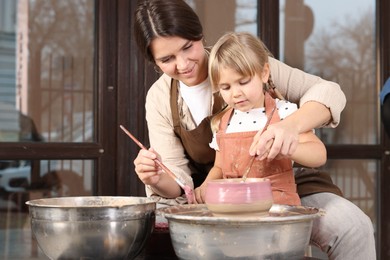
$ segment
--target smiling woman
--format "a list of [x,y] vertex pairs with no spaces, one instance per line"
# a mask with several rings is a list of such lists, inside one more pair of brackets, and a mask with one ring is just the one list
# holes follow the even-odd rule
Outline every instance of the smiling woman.
[[192,41],[174,36],[176,37],[159,37],[152,41],[150,45],[150,49],[153,54],[155,63],[161,70],[165,74],[182,82],[186,85],[191,87],[199,84],[206,80],[207,76],[207,57],[202,40],[196,41]]

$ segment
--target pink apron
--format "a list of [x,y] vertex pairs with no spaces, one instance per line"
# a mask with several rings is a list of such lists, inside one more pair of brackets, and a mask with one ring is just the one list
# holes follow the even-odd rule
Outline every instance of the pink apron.
[[[234,178],[241,177],[248,166],[250,160],[249,149],[255,135],[258,131],[231,133],[226,133],[226,129],[232,113],[233,109],[229,109],[223,116],[220,123],[219,130],[216,136],[222,159],[222,169],[224,178]],[[297,191],[293,172],[291,159],[286,158],[278,160],[274,160],[270,162],[266,160],[255,160],[247,177],[266,178],[271,180],[274,203],[279,204],[296,205],[300,205],[300,200]],[[269,117],[272,110],[276,105],[274,99],[265,91],[265,107],[266,115]],[[280,121],[278,113],[273,113],[270,124]]]

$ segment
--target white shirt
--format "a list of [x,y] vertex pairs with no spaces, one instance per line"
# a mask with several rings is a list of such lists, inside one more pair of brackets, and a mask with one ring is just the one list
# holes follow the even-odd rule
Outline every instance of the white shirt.
[[[243,112],[239,110],[234,110],[231,118],[226,129],[226,133],[244,132],[261,130],[265,125],[267,121],[267,117],[265,113],[265,107],[253,109],[247,112]],[[288,116],[297,110],[297,106],[295,103],[291,103],[287,101],[277,99],[275,100],[278,113],[281,120]],[[216,134],[214,132],[212,142],[210,143],[210,147],[216,150],[220,150],[219,149],[216,139]]]
[[183,99],[187,105],[196,124],[198,126],[205,117],[211,115],[211,107],[212,91],[208,77],[206,80],[198,85],[189,87],[180,81],[180,93]]

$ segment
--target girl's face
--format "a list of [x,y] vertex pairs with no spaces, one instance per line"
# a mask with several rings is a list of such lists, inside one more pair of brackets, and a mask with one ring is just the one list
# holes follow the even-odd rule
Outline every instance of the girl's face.
[[158,37],[151,42],[150,48],[156,64],[161,70],[163,72],[169,76],[182,82],[188,86],[193,86],[202,83],[207,77],[207,59],[202,41],[193,41],[178,37]]
[[269,73],[269,68],[267,63],[264,67],[262,75],[257,74],[253,77],[244,77],[231,68],[225,67],[220,70],[220,80],[218,85],[221,95],[227,104],[235,109],[245,112],[251,109],[255,108],[264,107],[264,96],[263,83],[266,83],[268,81]]

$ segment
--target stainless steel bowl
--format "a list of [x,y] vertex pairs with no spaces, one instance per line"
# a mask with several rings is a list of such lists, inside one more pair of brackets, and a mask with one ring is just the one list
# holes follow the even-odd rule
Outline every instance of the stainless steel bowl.
[[176,255],[181,259],[230,259],[234,258],[247,259],[302,259],[304,256],[304,252],[309,243],[313,220],[323,214],[324,212],[315,208],[299,206],[273,205],[268,216],[250,217],[223,217],[213,216],[205,205],[184,205],[164,208],[156,210],[157,214],[163,216],[168,220],[171,239]]
[[88,197],[64,197],[33,200],[26,202],[29,207],[31,222],[31,228],[40,248],[51,259],[134,259],[141,251],[154,228],[155,218],[156,201],[152,198],[134,197],[92,196]]

